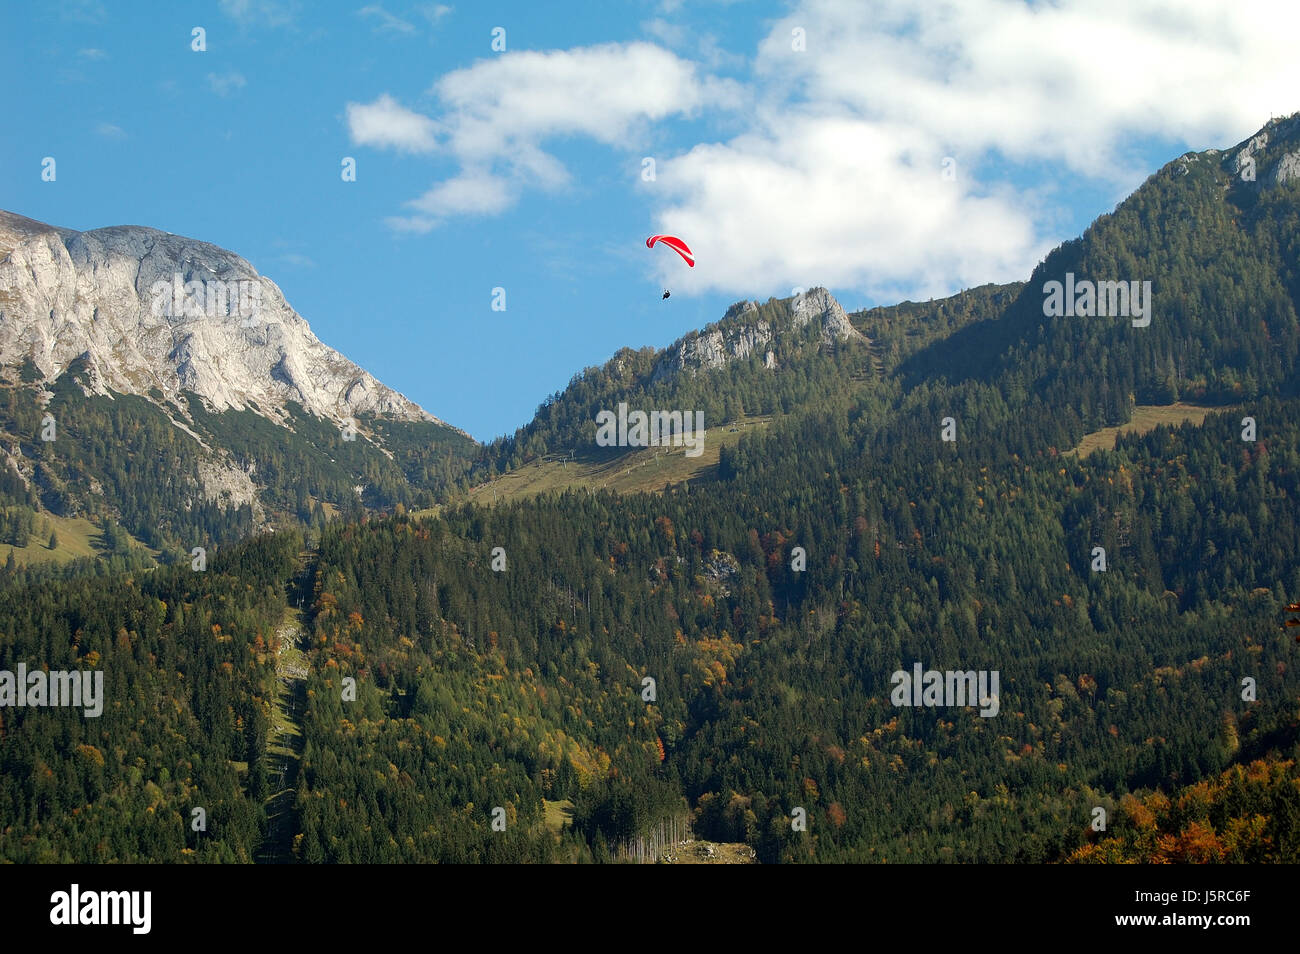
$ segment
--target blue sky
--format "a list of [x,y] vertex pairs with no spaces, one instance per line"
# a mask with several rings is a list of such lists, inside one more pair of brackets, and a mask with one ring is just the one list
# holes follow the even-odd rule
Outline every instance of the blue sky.
[[[515,429],[574,374],[623,347],[658,346],[718,318],[734,300],[788,295],[794,286],[827,285],[848,309],[947,294],[978,283],[1025,278],[1043,254],[1110,209],[1158,166],[1188,149],[1233,146],[1274,115],[1300,110],[1300,67],[1291,49],[1300,13],[1253,0],[1061,0],[1051,5],[999,0],[917,6],[904,0],[564,4],[496,3],[226,1],[205,3],[56,0],[0,11],[0,69],[8,105],[0,148],[0,207],[66,228],[144,224],[228,247],[276,282],[320,338],[438,416],[484,440]],[[678,233],[695,248],[696,269],[643,240],[655,231]],[[342,158],[356,159],[357,182],[341,180]],[[41,181],[41,160],[56,159],[57,180]],[[491,310],[493,288],[506,289],[506,311]],[[194,27],[205,30],[206,51],[192,50]],[[505,51],[491,49],[495,27],[505,29]],[[643,177],[644,159],[655,159],[655,179]]]

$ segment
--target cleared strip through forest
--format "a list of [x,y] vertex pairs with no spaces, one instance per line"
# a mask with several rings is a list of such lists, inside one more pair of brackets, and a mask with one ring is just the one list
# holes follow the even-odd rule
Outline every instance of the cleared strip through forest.
[[297,782],[304,742],[300,720],[306,701],[307,657],[302,648],[307,619],[299,604],[307,587],[310,550],[300,554],[300,571],[289,596],[292,605],[286,606],[285,616],[275,634],[276,672],[276,695],[266,749],[267,773],[272,792],[265,804],[268,820],[266,835],[255,859],[260,863],[289,863],[293,861],[293,839],[299,828],[295,806]]

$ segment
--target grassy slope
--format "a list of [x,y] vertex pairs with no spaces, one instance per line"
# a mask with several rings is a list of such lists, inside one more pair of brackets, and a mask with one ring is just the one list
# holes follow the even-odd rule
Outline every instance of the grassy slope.
[[1175,427],[1188,421],[1199,426],[1210,413],[1228,411],[1232,408],[1196,405],[1178,402],[1168,406],[1140,405],[1135,407],[1130,422],[1121,426],[1104,428],[1086,435],[1069,453],[1086,456],[1099,449],[1113,450],[1119,433],[1145,433],[1162,424]]
[[556,800],[549,800],[543,799],[544,815],[544,822],[546,826],[558,839],[564,828],[572,825],[573,811],[573,803],[570,799]]
[[734,444],[745,434],[770,423],[771,418],[752,417],[710,428],[706,432],[703,451],[698,457],[687,458],[682,447],[631,449],[595,449],[566,463],[552,459],[535,461],[515,471],[472,489],[468,497],[472,502],[490,504],[494,502],[533,497],[550,492],[561,492],[567,489],[612,490],[619,493],[660,492],[666,484],[678,484],[684,481],[708,481],[715,475],[722,447]]
[[[0,566],[6,561],[10,552],[14,553],[16,562],[20,565],[30,565],[40,563],[66,563],[78,558],[99,555],[101,535],[100,527],[83,517],[64,517],[45,511],[39,511],[36,518],[36,527],[40,530],[43,519],[57,535],[59,545],[53,552],[47,547],[48,534],[33,533],[26,547],[15,547],[0,542]],[[131,537],[132,546],[147,550],[155,558],[158,552]]]
[[[484,504],[526,498],[569,489],[612,490],[621,494],[662,491],[665,484],[710,480],[716,471],[721,446],[733,444],[752,428],[766,427],[772,418],[749,418],[709,429],[703,454],[696,458],[685,458],[681,448],[649,448],[626,451],[612,449],[603,453],[589,453],[565,464],[558,460],[539,460],[471,490],[469,500]],[[1200,426],[1208,414],[1232,409],[1181,403],[1166,406],[1140,405],[1134,408],[1130,423],[1088,433],[1070,453],[1086,456],[1099,448],[1113,449],[1119,433],[1144,433],[1161,424],[1176,426],[1187,421]]]

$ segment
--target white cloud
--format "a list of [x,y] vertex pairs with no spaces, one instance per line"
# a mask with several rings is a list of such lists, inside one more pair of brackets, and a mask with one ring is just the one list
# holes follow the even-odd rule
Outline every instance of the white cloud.
[[460,163],[460,173],[409,204],[418,214],[389,220],[396,228],[424,231],[453,215],[496,214],[511,206],[525,188],[558,189],[570,181],[564,165],[542,147],[549,138],[582,136],[615,148],[632,149],[652,122],[696,114],[704,107],[739,103],[736,84],[700,76],[694,65],[655,45],[637,42],[547,52],[526,51],[497,56],[445,75],[432,88],[442,107],[436,120],[403,108],[386,94],[370,104],[347,104],[348,122],[353,143],[425,152],[443,149]]
[[418,7],[418,10],[432,26],[437,26],[440,21],[446,16],[453,12],[453,8],[444,4],[425,3]]
[[681,24],[671,22],[662,18],[655,18],[641,23],[642,31],[680,54],[694,56],[702,66],[712,70],[742,67],[746,62],[745,57],[724,50],[719,44],[716,36],[710,33],[688,28]]
[[104,23],[108,18],[107,9],[101,0],[60,0],[55,5],[62,19],[94,24]]
[[697,268],[688,271],[666,256],[655,262],[660,278],[685,292],[712,289],[754,294],[785,291],[794,285],[848,287],[889,301],[907,293],[938,296],[958,286],[1023,277],[1023,266],[1046,251],[1034,228],[1030,210],[1011,195],[980,197],[941,176],[942,151],[936,141],[919,141],[913,129],[873,125],[849,116],[782,117],[767,127],[722,144],[701,145],[661,166],[655,189],[662,190],[670,204],[656,218],[656,230],[686,237],[697,257]]
[[356,11],[359,16],[370,18],[377,21],[374,27],[375,32],[395,32],[409,34],[414,33],[416,29],[414,25],[387,11],[380,4],[370,4]]
[[649,42],[605,45],[564,51],[522,52],[498,56],[446,75],[432,87],[447,110],[451,144],[456,153],[469,157],[495,157],[506,155],[516,144],[532,144],[551,136],[582,135],[610,145],[624,145],[638,123],[695,114],[705,106],[738,102],[738,94],[731,84],[700,76],[695,65]]
[[[1128,176],[1124,144],[1134,137],[1164,136],[1200,140],[1257,128],[1268,113],[1295,110],[1300,71],[1293,40],[1300,23],[1300,8],[1281,9],[1269,0],[1062,0],[1050,4],[1008,0],[966,0],[919,6],[907,0],[874,0],[869,5],[841,0],[808,0],[773,28],[760,47],[758,74],[786,89],[797,87],[804,103],[847,108],[866,119],[905,124],[940,133],[946,141],[969,151],[992,149],[1013,160],[1054,160],[1076,172],[1105,179]],[[807,52],[791,51],[791,29],[805,28]]]
[[[1170,138],[1198,148],[1233,143],[1258,128],[1268,116],[1296,110],[1300,62],[1288,48],[1300,25],[1300,8],[1281,10],[1256,0],[1060,0],[1052,4],[1005,0],[975,0],[919,5],[906,0],[808,0],[774,25],[759,47],[754,73],[755,108],[749,131],[723,144],[698,146],[661,165],[653,191],[667,198],[656,219],[659,229],[691,235],[699,266],[683,275],[664,260],[655,264],[685,291],[708,288],[750,294],[824,283],[886,299],[945,294],[969,284],[1025,277],[1042,254],[1059,240],[1041,194],[1016,191],[995,169],[999,162],[1056,164],[1062,177],[1083,177],[1126,194],[1150,172],[1132,144]],[[956,181],[940,176],[944,156],[958,158]],[[792,29],[804,29],[806,51],[792,50]]]
[[90,60],[98,60],[107,58],[107,54],[104,50],[97,48],[86,48],[78,51],[78,56]]
[[223,13],[244,27],[259,26],[277,27],[287,25],[293,22],[297,12],[297,0],[220,0],[220,7]]
[[682,25],[672,23],[662,18],[655,18],[641,23],[641,30],[668,46],[680,48],[685,45],[690,35],[689,31]]
[[403,107],[387,94],[383,94],[370,104],[348,103],[346,108],[349,132],[353,144],[392,148],[410,152],[433,152],[437,147],[437,124],[427,117]]
[[209,86],[217,95],[225,97],[231,93],[245,87],[247,82],[243,75],[234,71],[223,74],[208,73],[206,77]]
[[435,227],[448,217],[458,215],[491,215],[501,213],[513,203],[515,196],[505,181],[479,170],[472,170],[433,187],[420,197],[405,204],[415,210],[417,214],[407,217],[391,217],[388,221],[389,225],[401,231],[426,232]]
[[105,122],[98,122],[95,127],[96,134],[105,138],[119,140],[127,138],[127,133],[119,126]]
[[[447,154],[459,171],[408,204],[413,214],[390,220],[396,228],[424,231],[452,216],[497,214],[511,207],[525,190],[563,188],[569,172],[549,150],[554,140],[573,137],[635,158],[669,120],[704,117],[711,133],[673,152],[658,148],[658,181],[640,184],[658,230],[683,234],[697,251],[698,267],[684,272],[670,255],[654,260],[676,291],[712,289],[754,295],[821,283],[886,299],[946,294],[964,285],[1023,277],[1059,238],[1050,190],[1066,179],[1082,179],[1122,196],[1151,172],[1144,150],[1171,142],[1189,148],[1229,145],[1257,129],[1268,116],[1300,109],[1300,60],[1292,50],[1300,25],[1300,5],[1280,6],[1264,0],[962,0],[804,0],[771,26],[756,48],[744,87],[708,72],[738,64],[713,41],[659,17],[642,23],[642,30],[676,51],[645,42],[497,55],[441,77],[431,89],[439,104],[432,118],[404,110],[385,96],[364,109],[400,113],[391,124],[403,132],[366,131],[348,106],[354,142]],[[802,28],[807,49],[792,50],[791,30]],[[957,159],[955,180],[941,175],[946,156]]]

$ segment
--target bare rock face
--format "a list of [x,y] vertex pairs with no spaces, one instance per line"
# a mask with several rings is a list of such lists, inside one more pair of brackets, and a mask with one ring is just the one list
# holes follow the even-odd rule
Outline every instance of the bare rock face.
[[656,370],[663,368],[669,372],[686,368],[699,369],[714,369],[723,367],[732,360],[745,359],[758,348],[771,342],[773,336],[769,322],[759,321],[754,324],[730,329],[726,332],[718,328],[704,331],[695,336],[680,340],[669,347]]
[[213,245],[145,227],[123,226],[76,233],[0,210],[0,368],[12,368],[30,359],[47,380],[58,376],[75,359],[85,356],[90,369],[83,382],[90,391],[146,395],[155,387],[174,405],[182,407],[181,390],[195,391],[212,410],[253,408],[259,414],[280,421],[289,400],[326,419],[343,420],[362,412],[394,414],[402,419],[441,422],[318,340],[305,321],[285,300],[280,289],[239,256]]
[[1239,174],[1255,161],[1256,156],[1268,147],[1268,132],[1261,132],[1249,140],[1235,156],[1233,162],[1234,172]]
[[1232,157],[1230,171],[1244,182],[1255,183],[1264,188],[1275,188],[1300,179],[1300,149],[1294,148],[1300,136],[1300,113],[1272,120],[1266,127],[1243,144]]
[[202,495],[207,501],[227,506],[237,507],[246,504],[250,505],[256,525],[261,526],[266,523],[266,515],[253,479],[256,469],[255,464],[250,464],[246,470],[227,460],[216,460],[204,457],[199,459],[199,479]]
[[822,324],[822,339],[824,343],[862,336],[852,325],[842,307],[826,288],[818,287],[797,296],[790,302],[794,326],[799,329],[811,321],[820,320]]
[[744,360],[754,353],[762,354],[765,368],[773,370],[778,366],[779,339],[782,332],[801,329],[811,322],[820,322],[823,344],[862,336],[852,325],[842,307],[826,289],[818,287],[787,300],[788,318],[775,327],[768,320],[757,319],[758,305],[752,301],[740,302],[730,308],[722,322],[678,340],[665,349],[654,369],[651,381],[658,381],[685,371],[720,368],[735,360]]
[[1270,175],[1270,183],[1275,186],[1280,186],[1290,181],[1300,179],[1300,151],[1284,154],[1274,167]]

